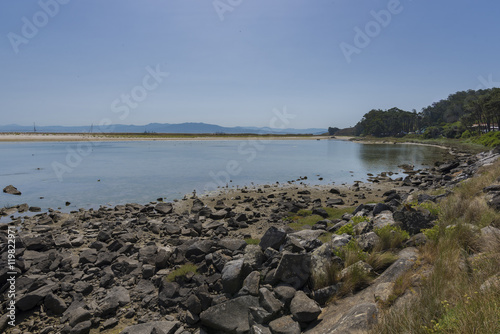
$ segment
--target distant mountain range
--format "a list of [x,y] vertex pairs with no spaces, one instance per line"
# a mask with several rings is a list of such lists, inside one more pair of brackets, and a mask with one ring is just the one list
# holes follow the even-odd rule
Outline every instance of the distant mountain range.
[[[160,123],[152,123],[145,125],[130,125],[116,124],[108,126],[103,130],[98,126],[36,126],[36,132],[57,133],[97,133],[101,132],[112,133],[142,133],[146,132],[155,133],[178,133],[201,134],[214,134],[216,133],[225,134],[311,134],[316,135],[326,133],[328,129],[316,128],[300,129],[288,128],[284,129],[265,127],[225,127],[217,125],[202,123],[182,123],[178,124]],[[13,124],[8,125],[0,125],[0,132],[34,132],[34,126],[24,126]]]

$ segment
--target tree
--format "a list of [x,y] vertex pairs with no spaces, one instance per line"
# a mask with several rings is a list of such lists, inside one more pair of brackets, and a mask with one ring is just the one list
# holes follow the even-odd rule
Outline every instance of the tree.
[[328,130],[329,135],[335,135],[336,132],[340,130],[339,128],[335,127],[329,127]]

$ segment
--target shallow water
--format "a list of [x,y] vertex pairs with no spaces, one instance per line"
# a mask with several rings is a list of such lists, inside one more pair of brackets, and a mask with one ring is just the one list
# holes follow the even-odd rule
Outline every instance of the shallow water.
[[303,182],[310,184],[332,184],[351,183],[355,180],[365,181],[368,173],[377,174],[384,171],[403,172],[397,166],[401,164],[413,164],[417,168],[446,158],[447,150],[428,146],[383,144],[371,145],[335,140],[239,140],[235,141],[186,141],[74,142],[32,142],[0,143],[0,188],[12,184],[22,192],[21,197],[0,193],[0,207],[10,206],[22,203],[41,207],[44,211],[48,208],[60,208],[64,211],[86,208],[129,203],[147,203],[161,197],[171,201],[195,190],[198,194],[215,189],[219,186],[237,187],[292,181],[304,176],[309,178]]

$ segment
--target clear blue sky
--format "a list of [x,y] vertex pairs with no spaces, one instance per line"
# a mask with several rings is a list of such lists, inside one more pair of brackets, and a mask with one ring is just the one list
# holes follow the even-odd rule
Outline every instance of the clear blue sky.
[[[496,0],[474,1],[386,0],[184,0],[73,0],[0,1],[0,124],[75,125],[97,124],[104,119],[124,124],[203,122],[229,126],[269,126],[275,109],[286,109],[295,116],[287,126],[296,128],[336,126],[345,127],[354,125],[369,109],[398,107],[407,110],[420,109],[459,90],[499,86],[500,78],[500,3]],[[156,68],[169,74],[156,81],[148,73]],[[369,43],[360,36],[357,41],[355,27],[371,35]],[[384,10],[377,23],[371,12]],[[345,57],[346,44],[357,50]]]

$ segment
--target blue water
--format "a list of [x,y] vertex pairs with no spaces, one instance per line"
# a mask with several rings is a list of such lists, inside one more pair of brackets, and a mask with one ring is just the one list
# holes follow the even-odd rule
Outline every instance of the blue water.
[[[370,145],[334,140],[239,140],[235,141],[182,141],[72,142],[32,142],[0,143],[0,189],[12,184],[22,192],[21,197],[0,193],[0,207],[24,203],[43,208],[60,208],[64,211],[93,207],[130,203],[147,203],[161,197],[169,201],[183,196],[196,190],[198,194],[214,190],[219,186],[240,187],[296,180],[300,177],[307,176],[305,183],[314,184],[351,183],[355,180],[365,181],[368,173],[376,174],[383,171],[402,172],[397,166],[401,164],[414,164],[416,168],[443,158],[446,151],[438,148],[412,145]],[[68,207],[64,206],[67,201],[71,203]]]

